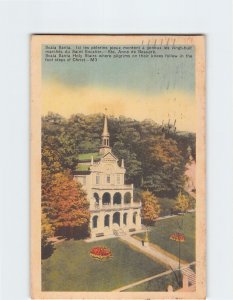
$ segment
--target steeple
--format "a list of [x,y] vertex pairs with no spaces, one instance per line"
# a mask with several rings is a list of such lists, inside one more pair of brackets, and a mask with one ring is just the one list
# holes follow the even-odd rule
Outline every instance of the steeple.
[[109,146],[109,135],[110,137],[108,130],[107,117],[105,113],[104,123],[104,127],[102,135],[102,146]]
[[100,153],[102,154],[106,154],[106,153],[111,151],[111,149],[109,143],[109,139],[110,135],[108,129],[108,123],[107,116],[105,113],[104,120],[104,125],[103,132],[101,136],[102,137],[102,141],[100,149]]

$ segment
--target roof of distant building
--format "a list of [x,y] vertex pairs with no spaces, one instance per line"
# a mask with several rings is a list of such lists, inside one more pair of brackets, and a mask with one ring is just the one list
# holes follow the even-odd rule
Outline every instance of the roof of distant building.
[[90,153],[85,153],[79,154],[78,159],[80,162],[85,161],[91,161],[91,157],[92,159],[92,156],[95,161],[97,160],[101,160],[99,159],[103,156],[98,152],[94,152]]
[[91,165],[85,165],[79,164],[76,169],[78,171],[88,171],[90,166]]

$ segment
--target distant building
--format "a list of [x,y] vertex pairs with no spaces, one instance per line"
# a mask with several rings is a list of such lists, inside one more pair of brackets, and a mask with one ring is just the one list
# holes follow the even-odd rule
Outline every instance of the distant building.
[[109,136],[107,118],[105,115],[104,122],[104,127],[102,135],[102,143],[98,153],[90,153],[80,154],[79,157],[78,169],[74,176],[83,186],[87,193],[87,196],[90,203],[90,210],[91,216],[90,220],[91,238],[109,235],[118,235],[142,229],[141,228],[141,218],[140,213],[141,207],[141,203],[133,201],[133,184],[127,186],[124,182],[124,178],[126,171],[124,165],[124,161],[122,158],[120,166],[119,166],[117,157],[112,153],[109,142]]

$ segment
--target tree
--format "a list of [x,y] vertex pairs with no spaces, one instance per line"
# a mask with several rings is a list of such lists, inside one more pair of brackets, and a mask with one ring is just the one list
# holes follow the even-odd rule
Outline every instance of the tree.
[[54,233],[54,229],[52,225],[49,221],[46,214],[44,213],[42,213],[41,218],[41,236],[42,240],[46,240],[50,237],[52,237]]
[[48,176],[47,180],[45,179],[41,181],[47,182],[42,190],[42,204],[43,210],[47,215],[51,223],[55,229],[55,234],[64,236],[69,237],[73,237],[80,238],[88,235],[88,227],[90,214],[89,213],[89,204],[87,200],[86,195],[81,186],[78,182],[74,181],[72,176],[68,173],[63,173],[59,172],[59,173],[52,174],[42,173],[43,176]]
[[176,204],[175,208],[179,211],[183,213],[187,212],[188,209],[190,209],[190,203],[189,198],[185,195],[180,192],[182,191],[180,191],[176,199]]
[[152,225],[156,220],[159,216],[160,210],[160,206],[157,199],[156,198],[152,193],[148,191],[144,191],[143,193],[142,191],[142,207],[141,211],[143,223],[146,225]]
[[48,238],[53,236],[54,232],[54,229],[52,225],[49,221],[46,214],[44,213],[42,213],[41,218],[41,255],[42,259],[48,258],[53,252],[54,248],[52,242],[50,241],[49,243]]
[[177,144],[175,140],[161,136],[152,137],[143,142],[148,146],[143,152],[143,173],[144,175],[143,188],[147,189],[157,196],[167,196],[171,197],[176,196],[179,190],[183,187],[184,183],[184,179],[185,163]]
[[[168,197],[172,198],[176,197],[179,191],[183,189],[185,166],[188,161],[187,148],[190,145],[193,158],[195,155],[195,134],[186,132],[172,132],[164,133],[161,129],[161,125],[157,124],[151,120],[138,121],[121,116],[117,118],[109,115],[108,121],[110,136],[110,145],[115,155],[120,159],[124,159],[125,165],[127,171],[125,177],[126,183],[133,183],[136,188],[150,191],[155,195],[159,197]],[[68,120],[54,113],[50,113],[42,119],[42,162],[45,163],[51,173],[63,172],[68,169],[72,172],[76,169],[78,161],[78,155],[82,153],[98,151],[101,143],[101,135],[103,127],[103,114],[98,114],[88,115],[78,114],[71,116]]]
[[142,171],[141,167],[141,163],[137,158],[135,153],[126,149],[124,144],[121,142],[116,142],[114,145],[113,149],[113,153],[119,158],[124,159],[124,161],[125,167],[127,171],[125,175],[125,182],[128,183],[133,183],[137,186],[139,185],[141,177]]

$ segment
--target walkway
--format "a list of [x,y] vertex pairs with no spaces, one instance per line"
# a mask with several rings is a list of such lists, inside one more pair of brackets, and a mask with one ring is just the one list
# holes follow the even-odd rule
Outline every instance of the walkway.
[[138,285],[151,280],[157,278],[167,275],[173,272],[172,270],[167,270],[169,271],[166,271],[162,273],[149,277],[148,277],[144,279],[133,283],[122,287],[117,289],[113,290],[113,292],[121,292]]
[[[141,280],[125,286],[121,287],[117,289],[113,290],[113,292],[122,292],[140,284],[144,283],[157,278],[162,277],[166,275],[170,274],[174,271],[175,271],[179,270],[177,269],[173,270],[169,270],[159,274],[151,276]],[[195,291],[196,283],[197,282],[191,284],[194,284],[192,285],[187,289],[186,287],[186,290],[183,288],[178,291]],[[190,266],[196,263],[194,262],[190,264],[182,269],[181,268],[182,273],[184,273],[188,271],[186,270],[190,270],[189,267]],[[196,274],[194,273],[193,273],[194,275]]]
[[[172,267],[172,269],[174,269],[178,268],[178,261],[169,256],[155,248],[150,246],[150,244],[147,246],[142,246],[142,245],[141,241],[137,240],[131,236],[127,235],[123,235],[125,236],[120,236],[120,239],[126,243],[138,249],[138,250],[154,259],[159,261],[168,266]],[[181,268],[187,266],[187,265],[181,263]]]

